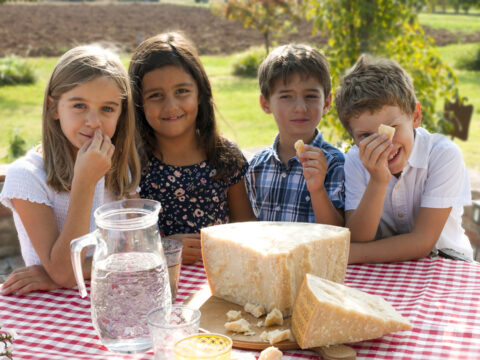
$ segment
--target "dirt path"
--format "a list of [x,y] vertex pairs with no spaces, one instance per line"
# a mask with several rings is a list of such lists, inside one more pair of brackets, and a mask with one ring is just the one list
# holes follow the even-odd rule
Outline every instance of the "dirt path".
[[[168,30],[182,30],[196,45],[200,54],[228,54],[243,50],[253,45],[263,45],[262,35],[257,31],[243,28],[240,23],[224,20],[211,14],[210,10],[206,8],[180,6],[168,4],[139,2],[133,3],[9,3],[0,6],[0,56],[15,54],[21,56],[58,56],[75,45],[100,41],[110,41],[125,51],[131,52],[140,40]],[[317,44],[324,44],[326,38],[319,35],[312,35],[312,24],[304,23],[298,26],[298,33],[285,36],[279,40],[279,44],[293,41]],[[468,35],[455,34],[445,30],[433,31],[427,28],[426,32],[435,39],[437,44],[441,45],[459,41],[467,42],[480,41],[480,32]]]

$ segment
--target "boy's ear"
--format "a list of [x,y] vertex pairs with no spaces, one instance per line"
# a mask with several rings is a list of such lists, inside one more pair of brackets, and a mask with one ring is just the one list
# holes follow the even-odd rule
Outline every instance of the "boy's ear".
[[52,96],[48,96],[47,101],[47,108],[50,113],[50,114],[54,120],[58,120],[59,118],[56,104],[54,99]]
[[422,118],[422,114],[421,107],[420,103],[417,103],[413,115],[413,128],[417,128],[420,126]]
[[323,114],[326,114],[328,111],[332,103],[332,93],[330,93],[325,100],[324,106],[323,109]]
[[269,106],[269,101],[265,98],[263,94],[260,94],[259,100],[260,104],[261,107],[266,114],[270,114],[272,113]]

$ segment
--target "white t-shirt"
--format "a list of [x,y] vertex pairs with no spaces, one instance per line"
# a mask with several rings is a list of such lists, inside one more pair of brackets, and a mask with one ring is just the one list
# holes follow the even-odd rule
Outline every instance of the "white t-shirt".
[[[70,193],[66,192],[57,192],[51,188],[46,183],[46,173],[44,169],[44,162],[41,154],[31,150],[23,157],[17,160],[8,166],[6,178],[0,197],[1,202],[12,210],[13,216],[21,247],[22,256],[26,265],[42,264],[31,242],[20,218],[14,208],[11,199],[15,198],[46,205],[52,208],[59,231],[60,232],[64,225],[69,205]],[[89,231],[95,230],[94,212],[97,208],[105,203],[113,201],[105,189],[104,177],[96,185],[92,204],[92,208]]]
[[[412,231],[420,207],[435,208],[452,208],[443,230],[436,244],[437,249],[451,248],[458,251],[473,260],[473,250],[462,226],[463,206],[471,204],[471,193],[468,173],[460,150],[457,145],[441,134],[431,134],[423,128],[417,128],[412,151],[406,165],[399,178],[392,176],[389,183],[376,238],[379,239]],[[358,147],[354,146],[346,155],[345,166],[345,181],[346,197],[345,210],[353,210],[358,207],[369,180],[370,175],[361,162]]]

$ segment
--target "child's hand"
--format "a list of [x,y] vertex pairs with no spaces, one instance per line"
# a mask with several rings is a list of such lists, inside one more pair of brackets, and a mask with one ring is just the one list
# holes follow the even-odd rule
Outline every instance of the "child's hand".
[[111,161],[115,148],[108,136],[102,134],[101,130],[97,129],[94,134],[93,138],[85,143],[83,145],[78,151],[74,171],[74,176],[79,176],[89,182],[95,184],[107,173],[111,166]]
[[370,174],[371,179],[379,183],[389,183],[391,175],[388,165],[388,157],[393,145],[390,139],[389,139],[384,135],[372,134],[359,143],[360,158],[364,166]]
[[165,238],[181,241],[183,243],[182,258],[182,264],[192,264],[199,260],[202,256],[201,253],[201,249],[200,234],[194,234],[188,233],[190,234],[179,234],[171,235]]
[[0,289],[0,293],[3,295],[7,295],[12,293],[16,295],[23,295],[36,290],[52,290],[60,288],[62,287],[53,281],[45,270],[43,266],[39,265],[34,265],[14,270],[2,285]]
[[300,155],[299,159],[303,166],[303,172],[305,179],[307,187],[310,193],[320,190],[324,187],[324,183],[328,167],[326,157],[321,149],[310,145],[305,145],[304,147],[305,151]]

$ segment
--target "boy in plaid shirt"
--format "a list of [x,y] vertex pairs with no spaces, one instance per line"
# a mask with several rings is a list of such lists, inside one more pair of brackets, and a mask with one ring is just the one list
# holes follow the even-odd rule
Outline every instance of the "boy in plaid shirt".
[[[262,63],[259,69],[260,105],[267,114],[273,114],[279,131],[272,145],[255,154],[250,163],[246,178],[250,201],[258,219],[264,221],[312,222],[343,226],[344,192],[344,157],[343,153],[325,141],[317,127],[322,117],[328,110],[332,101],[331,84],[328,62],[324,56],[316,50],[308,46],[291,44],[278,47],[272,51]],[[302,140],[305,144],[303,152],[297,154],[294,145],[297,140]]]

